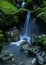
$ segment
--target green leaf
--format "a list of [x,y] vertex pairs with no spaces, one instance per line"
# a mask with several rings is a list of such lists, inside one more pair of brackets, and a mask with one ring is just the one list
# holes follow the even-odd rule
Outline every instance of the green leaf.
[[6,14],[14,14],[18,12],[20,10],[16,9],[18,8],[14,6],[14,5],[7,1],[3,0],[4,1],[1,0],[0,3],[0,9]]

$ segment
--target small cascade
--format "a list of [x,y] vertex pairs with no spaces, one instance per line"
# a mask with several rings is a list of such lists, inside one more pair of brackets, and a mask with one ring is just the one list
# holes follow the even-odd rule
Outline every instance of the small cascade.
[[22,2],[21,7],[22,9],[24,7],[25,3],[26,2]]
[[[23,41],[26,41],[20,38],[20,41],[10,43],[12,44],[10,45],[14,45],[14,44],[18,46],[21,44],[22,44]],[[26,2],[22,2],[21,7],[22,9],[24,7],[25,3]],[[10,34],[13,35],[13,33]]]

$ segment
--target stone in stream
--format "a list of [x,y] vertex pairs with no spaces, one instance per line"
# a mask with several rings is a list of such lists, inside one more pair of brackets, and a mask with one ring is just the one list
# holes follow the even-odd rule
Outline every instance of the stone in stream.
[[26,51],[27,47],[29,46],[27,40],[25,38],[23,42],[22,42],[20,50],[22,51]]
[[37,56],[37,61],[39,64],[43,65],[45,60],[42,56],[38,55],[40,56]]
[[45,63],[44,65],[46,65]]
[[1,57],[4,62],[7,62],[7,64],[12,65],[17,63],[16,56],[15,58],[14,54],[8,53],[3,55],[2,53]]
[[37,40],[33,42],[33,45],[41,46],[41,47],[46,53],[46,35],[44,34],[37,36],[37,38],[34,38]]
[[27,59],[25,65],[36,65],[36,58],[34,58],[32,57],[28,59],[28,62]]
[[27,43],[27,46],[26,44],[23,46],[22,47],[23,50],[28,52],[29,56],[33,57],[31,56],[36,57],[37,61],[39,64],[43,64],[46,63],[46,53],[44,51],[43,52],[39,46],[33,46],[29,47]]
[[27,50],[29,55],[32,56],[30,55],[35,55],[41,50],[39,46],[30,46],[32,47],[28,47]]

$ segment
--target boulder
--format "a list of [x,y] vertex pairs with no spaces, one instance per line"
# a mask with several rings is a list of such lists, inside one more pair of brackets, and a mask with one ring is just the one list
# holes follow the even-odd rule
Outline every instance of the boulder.
[[38,46],[30,46],[32,47],[28,47],[27,49],[29,56],[36,56],[37,54],[37,52],[40,52],[38,51],[42,49]]
[[20,51],[21,50],[22,51],[26,51],[29,45],[28,44],[27,40],[24,40],[21,45]]
[[15,28],[13,28],[10,30],[6,32],[6,36],[9,42],[12,42],[10,41],[15,42],[20,40],[20,35],[19,30],[14,27]]
[[0,58],[3,58],[1,59],[9,65],[12,64],[10,65],[16,64],[17,61],[15,56],[13,55],[15,54],[10,53],[4,54],[0,55]]

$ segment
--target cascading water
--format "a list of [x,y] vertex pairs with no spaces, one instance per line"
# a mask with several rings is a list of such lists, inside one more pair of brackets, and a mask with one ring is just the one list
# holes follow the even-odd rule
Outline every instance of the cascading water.
[[25,3],[26,2],[22,2],[21,7],[22,9],[24,7]]
[[[16,42],[12,42],[11,45],[16,44],[18,47],[24,40],[20,38],[20,41]],[[22,2],[21,7],[22,9],[24,7],[25,3],[26,2]],[[11,34],[12,34],[12,33],[11,32]]]
[[24,27],[24,35],[27,36],[28,36],[29,26],[30,15],[30,11],[28,11],[27,14]]
[[29,28],[30,16],[31,12],[30,14],[30,11],[28,11],[27,14],[24,26],[24,32],[22,36],[20,36],[21,41],[23,39],[27,39],[28,42],[30,42],[30,36],[28,35],[29,33],[28,32],[30,31]]
[[[32,19],[31,13],[32,12],[28,11],[26,17],[25,23],[24,26],[23,35],[20,36],[20,41],[11,43],[11,44],[15,44],[18,45],[22,44],[23,40],[24,42],[26,38],[27,42],[28,40],[28,43],[30,43],[31,37],[30,36],[34,33],[38,33],[39,29],[38,31],[38,27],[35,21],[35,19]],[[22,9],[24,7],[25,3],[24,1],[21,5]],[[30,23],[30,21],[31,21],[31,22]]]

